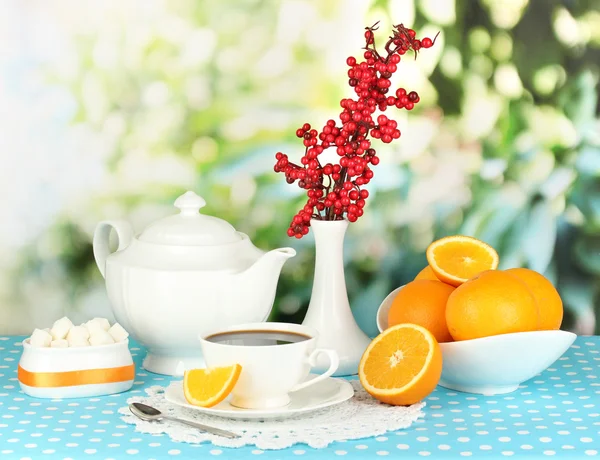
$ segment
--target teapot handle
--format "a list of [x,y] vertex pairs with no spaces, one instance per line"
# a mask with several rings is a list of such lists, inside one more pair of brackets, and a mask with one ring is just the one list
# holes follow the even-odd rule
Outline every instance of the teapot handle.
[[117,251],[125,249],[130,243],[133,237],[133,230],[131,226],[127,221],[119,220],[103,221],[98,224],[95,230],[93,238],[93,251],[95,260],[100,271],[103,277],[105,277],[106,260],[110,254],[109,241],[111,230],[115,230],[118,240],[118,246]]

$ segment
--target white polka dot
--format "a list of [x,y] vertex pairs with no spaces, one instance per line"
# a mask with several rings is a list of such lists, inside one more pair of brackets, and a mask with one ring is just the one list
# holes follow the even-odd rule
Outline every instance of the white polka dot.
[[[260,455],[264,453],[264,451],[260,450],[252,450],[252,454],[255,455]],[[339,452],[343,452],[341,451],[336,451],[336,453]]]
[[400,450],[407,450],[411,447],[409,445],[405,444],[398,444],[396,447]]
[[[333,453],[335,453],[335,455],[342,456],[347,454],[347,451],[341,450],[337,450]],[[253,452],[254,454],[254,451]],[[261,452],[262,454],[262,451]]]
[[64,444],[68,447],[76,447],[79,445],[76,443],[66,443],[68,444]]
[[482,450],[492,450],[492,446],[488,445],[481,445],[479,448]]
[[500,453],[504,456],[510,456],[514,455],[514,452],[512,451],[503,451]]
[[363,444],[360,444],[355,446],[356,449],[363,450],[368,449],[368,446]]
[[587,437],[584,437],[580,438],[580,441],[584,443],[589,443],[593,441],[592,438]]
[[501,442],[510,442],[511,440],[511,438],[509,437],[501,437],[497,439]]
[[431,452],[427,451],[421,451],[417,453],[421,456],[427,456],[431,455]]
[[172,449],[167,452],[170,456],[171,455],[175,456],[180,454],[181,452],[181,451],[176,449]]
[[0,453],[5,454],[11,454],[15,451],[11,450],[2,450]]
[[376,441],[380,442],[384,442],[388,440],[388,438],[383,436],[381,436],[376,438],[375,437]]
[[98,451],[95,449],[86,449],[85,448],[84,453],[92,455],[90,454],[94,454]]
[[471,441],[470,440],[470,438],[466,437],[460,437],[456,439],[459,441],[457,442],[463,442],[463,443]]
[[302,455],[306,452],[303,450],[295,450],[292,452],[296,455]]
[[468,451],[462,451],[464,452],[460,452],[460,455],[464,457],[467,457],[472,456],[472,452]]
[[589,456],[594,456],[598,454],[598,451],[596,450],[586,450],[584,453]]
[[147,444],[150,446],[148,447],[158,447],[162,444],[154,442],[152,443]]
[[389,452],[387,451],[377,451],[376,454],[380,456],[385,456],[389,455]]
[[548,456],[552,456],[556,454],[556,452],[552,450],[547,450],[543,451],[543,454]]
[[553,440],[549,437],[540,437],[539,440],[540,442],[547,443],[552,441]]
[[120,447],[120,444],[111,443],[107,445],[109,446],[107,447],[111,448]]
[[29,443],[27,444],[25,444],[24,447],[29,448],[36,448],[37,446],[37,444]]
[[41,452],[44,454],[51,454],[55,453],[55,450],[51,449],[46,449]]
[[533,446],[526,444],[522,445],[519,447],[524,450],[529,450],[533,449]]
[[136,449],[130,449],[126,450],[126,453],[130,455],[135,455],[139,453],[140,452]]
[[428,442],[430,438],[421,436],[420,437],[416,437],[417,441],[422,442]]
[[443,450],[449,450],[452,448],[449,445],[445,444],[440,444],[442,445],[438,445],[438,449]]
[[481,435],[486,435],[490,433],[486,431],[485,431],[477,431],[476,434]]

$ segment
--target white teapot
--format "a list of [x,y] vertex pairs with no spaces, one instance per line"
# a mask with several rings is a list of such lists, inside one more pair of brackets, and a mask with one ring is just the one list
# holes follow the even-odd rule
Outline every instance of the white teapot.
[[[107,293],[116,319],[134,338],[149,350],[142,366],[149,371],[169,375],[182,375],[186,369],[204,366],[198,335],[206,331],[229,327],[240,323],[265,322],[272,308],[279,276],[284,262],[297,253],[291,248],[283,248],[265,252],[255,247],[246,234],[237,231],[226,221],[198,212],[207,202],[190,190],[175,201],[175,205],[182,212],[159,220],[149,226],[138,236],[134,236],[131,225],[125,221],[103,221],[97,225],[93,240],[93,251],[98,268],[106,280]],[[113,254],[109,249],[109,235],[114,228],[118,239],[118,248]]]

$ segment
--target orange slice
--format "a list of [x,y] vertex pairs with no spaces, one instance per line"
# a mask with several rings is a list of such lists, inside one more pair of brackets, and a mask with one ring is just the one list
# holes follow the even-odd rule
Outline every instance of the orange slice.
[[188,402],[193,405],[203,407],[212,407],[225,399],[234,388],[243,368],[238,364],[231,366],[206,369],[195,369],[184,372],[183,388],[185,397]]
[[413,324],[399,324],[388,329],[374,339],[363,354],[359,367],[359,375],[360,381],[365,390],[375,398],[383,402],[394,405],[409,405],[420,401],[434,390],[440,378],[442,370],[442,354],[439,344],[431,333],[424,328]]
[[454,286],[458,286],[482,272],[488,270],[494,270],[498,267],[499,257],[494,248],[475,238],[459,235],[442,238],[430,244],[426,253],[429,264],[438,279]]

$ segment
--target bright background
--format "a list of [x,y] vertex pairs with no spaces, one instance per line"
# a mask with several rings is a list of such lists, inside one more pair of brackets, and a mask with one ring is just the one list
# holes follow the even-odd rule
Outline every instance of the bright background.
[[97,221],[109,218],[129,218],[137,232],[158,218],[175,212],[172,200],[190,188],[208,200],[207,212],[227,220],[264,249],[293,245],[299,254],[287,263],[281,277],[273,318],[300,323],[309,301],[314,263],[313,237],[290,241],[284,231],[301,202],[300,191],[271,170],[278,150],[298,158],[303,149],[294,131],[306,121],[318,127],[339,113],[339,100],[352,94],[347,82],[345,58],[361,54],[364,27],[381,20],[379,40],[385,39],[392,23],[404,23],[431,37],[442,31],[435,47],[401,63],[397,84],[419,92],[422,101],[413,112],[387,112],[398,120],[403,138],[388,146],[375,141],[382,160],[376,169],[365,217],[349,228],[346,243],[346,273],[351,304],[362,328],[374,334],[376,308],[389,291],[411,279],[426,264],[424,250],[434,238],[458,232],[479,237],[499,249],[502,267],[526,266],[545,273],[558,287],[568,310],[563,327],[582,333],[598,331],[594,317],[600,306],[600,132],[598,86],[600,67],[600,9],[598,2],[503,0],[382,0],[178,1],[1,1],[0,5],[0,216],[0,333],[27,333],[66,314],[79,322],[93,315],[111,316],[102,279],[95,265],[90,242]]

